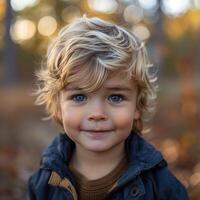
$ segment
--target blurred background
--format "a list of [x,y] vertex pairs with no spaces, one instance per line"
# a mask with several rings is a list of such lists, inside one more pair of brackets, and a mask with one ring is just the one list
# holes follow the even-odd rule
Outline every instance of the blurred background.
[[25,199],[27,179],[31,174],[38,167],[42,150],[57,133],[60,129],[52,122],[40,120],[45,116],[43,108],[34,106],[34,98],[30,94],[35,86],[35,78],[34,71],[40,67],[41,59],[45,55],[47,46],[50,41],[58,32],[61,28],[84,14],[90,17],[95,16],[114,22],[127,28],[145,42],[148,49],[152,63],[158,68],[158,72],[160,89],[158,95],[158,105],[155,117],[146,126],[151,131],[144,133],[144,137],[151,141],[154,145],[162,151],[169,164],[170,168],[186,187],[192,200],[200,200],[200,194],[200,91],[200,0],[80,0],[0,0],[0,199],[9,200],[9,199],[20,200]]

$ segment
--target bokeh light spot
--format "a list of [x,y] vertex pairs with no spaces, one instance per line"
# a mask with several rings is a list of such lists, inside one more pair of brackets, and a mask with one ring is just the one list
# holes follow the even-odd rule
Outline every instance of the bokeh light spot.
[[34,35],[36,31],[36,27],[33,21],[26,19],[20,19],[16,21],[11,27],[10,31],[11,37],[15,42],[19,43],[25,41],[23,40],[28,40],[32,38]]
[[171,0],[163,0],[162,3],[162,9],[165,14],[171,16],[177,16],[183,14],[189,9],[191,5],[190,4],[190,0],[175,0],[177,1]]
[[124,11],[123,16],[125,20],[126,21],[132,23],[136,23],[140,22],[143,18],[143,12],[142,8],[134,5],[130,5],[126,7]]
[[20,11],[26,8],[27,7],[29,7],[37,5],[39,2],[39,0],[11,0],[11,5],[12,9],[16,11]]
[[104,13],[111,14],[115,12],[116,12],[116,11],[118,7],[118,3],[114,0],[88,0],[88,4],[91,9],[96,11]]
[[194,5],[196,8],[200,8],[200,0],[194,0]]
[[132,30],[133,34],[137,36],[140,40],[144,40],[143,41],[148,39],[150,37],[150,33],[149,29],[145,26],[141,24],[140,24],[133,26]]
[[195,185],[200,184],[200,172],[197,172],[193,174],[190,178],[190,184],[193,186],[197,186]]
[[56,31],[57,27],[57,23],[55,18],[51,16],[46,16],[42,17],[39,21],[38,26],[38,30],[41,35],[46,36],[50,36]]
[[172,139],[167,139],[163,142],[162,147],[162,151],[165,157],[169,163],[175,162],[178,158],[179,154],[179,146],[180,146],[178,142],[176,140]]
[[157,0],[138,0],[140,4],[142,7],[143,8],[149,10],[155,9],[158,5],[157,2],[158,4]]

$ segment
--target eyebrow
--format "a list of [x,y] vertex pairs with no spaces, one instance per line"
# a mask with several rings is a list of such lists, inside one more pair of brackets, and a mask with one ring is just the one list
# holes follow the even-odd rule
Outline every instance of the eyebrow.
[[[133,90],[129,87],[123,86],[105,86],[106,91],[107,90],[122,91],[130,91]],[[84,89],[74,86],[67,86],[65,89],[68,91],[81,91]]]
[[108,86],[104,88],[108,90],[122,91],[131,91],[131,88],[130,87],[122,86]]

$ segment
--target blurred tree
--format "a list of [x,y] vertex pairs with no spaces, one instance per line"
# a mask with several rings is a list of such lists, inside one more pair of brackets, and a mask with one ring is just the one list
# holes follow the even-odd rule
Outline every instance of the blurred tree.
[[4,53],[4,59],[5,63],[4,68],[4,79],[3,84],[6,86],[12,86],[17,83],[16,82],[17,77],[16,76],[16,70],[17,72],[16,66],[15,47],[13,41],[10,36],[10,29],[13,19],[13,12],[11,7],[10,0],[7,0],[6,3],[6,8],[5,27],[5,41],[4,46],[5,44]]

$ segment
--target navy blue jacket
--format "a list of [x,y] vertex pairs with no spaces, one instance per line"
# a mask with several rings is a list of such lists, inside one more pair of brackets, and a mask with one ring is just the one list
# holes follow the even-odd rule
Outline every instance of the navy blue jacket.
[[[167,164],[160,152],[155,149],[155,148],[136,133],[132,133],[126,140],[126,149],[128,154],[129,162],[127,170],[123,173],[108,194],[107,199],[112,200],[189,200],[186,190],[184,187],[167,168]],[[40,167],[37,172],[30,177],[28,185],[28,200],[78,200],[78,188],[74,177],[68,168],[68,164],[74,148],[74,143],[68,138],[66,134],[59,134],[53,141],[44,152]]]

